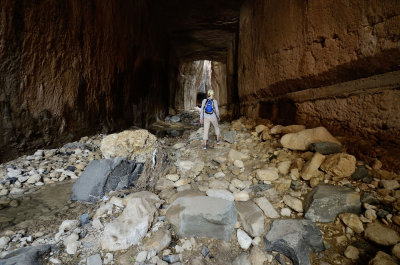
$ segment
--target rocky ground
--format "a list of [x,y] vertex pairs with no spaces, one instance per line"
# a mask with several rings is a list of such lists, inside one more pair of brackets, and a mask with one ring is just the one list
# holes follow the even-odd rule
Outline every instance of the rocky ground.
[[[379,160],[369,165],[346,153],[346,148],[324,128],[306,129],[301,125],[276,126],[265,120],[253,121],[244,118],[220,124],[223,140],[219,146],[212,135],[206,150],[202,149],[202,128],[198,126],[197,113],[185,113],[168,119],[153,127],[168,132],[166,137],[157,138],[143,130],[108,136],[102,135],[87,137],[58,149],[37,151],[34,155],[21,157],[0,166],[1,185],[0,190],[0,224],[2,228],[0,236],[1,264],[12,264],[17,259],[28,261],[33,265],[43,255],[43,264],[218,264],[398,264],[400,257],[400,173],[383,170]],[[47,196],[51,202],[26,204]],[[74,196],[78,201],[68,200],[74,180]],[[99,178],[89,179],[98,175],[104,175],[104,182],[99,182]],[[122,189],[128,182],[134,186],[130,189]],[[126,160],[113,158],[123,156]],[[78,200],[93,202],[88,204]]]

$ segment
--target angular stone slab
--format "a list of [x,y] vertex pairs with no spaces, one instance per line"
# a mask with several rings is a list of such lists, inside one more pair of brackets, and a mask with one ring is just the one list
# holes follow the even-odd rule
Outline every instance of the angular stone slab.
[[254,202],[250,201],[245,201],[243,202],[236,202],[236,205],[239,216],[240,222],[242,223],[244,230],[248,233],[253,237],[261,236],[264,232],[264,214],[263,212]]
[[175,200],[168,209],[166,215],[167,220],[174,226],[179,236],[186,237],[196,236],[203,237],[218,238],[224,240],[229,240],[232,234],[235,225],[237,221],[237,211],[234,203],[223,199],[204,196],[195,196],[193,197],[181,197]]
[[139,177],[143,170],[143,163],[136,164],[135,162],[120,158],[113,159],[108,159],[94,160],[88,164],[80,178],[73,184],[72,191],[71,200],[77,200],[90,203],[96,202],[100,199],[107,193],[114,190],[118,190],[130,187]]
[[18,264],[35,265],[39,265],[43,264],[42,261],[42,257],[47,254],[56,246],[52,245],[41,245],[39,246],[31,247],[27,247],[19,249],[8,254],[2,259],[0,261],[0,265],[13,265]]
[[290,258],[294,265],[311,265],[309,257],[310,252],[323,251],[325,249],[321,232],[317,226],[312,221],[306,220],[284,219],[285,220],[280,219],[274,221],[269,232],[264,237],[264,241],[267,251],[276,251],[281,253]]
[[339,213],[352,213],[359,214],[361,210],[360,194],[347,187],[327,185],[318,185],[308,194],[305,207],[306,212],[304,217],[315,222],[332,222],[336,217]]

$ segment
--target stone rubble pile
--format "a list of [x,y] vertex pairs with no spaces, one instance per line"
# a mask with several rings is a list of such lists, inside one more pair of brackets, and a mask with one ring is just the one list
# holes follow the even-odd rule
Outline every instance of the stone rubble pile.
[[[378,160],[370,166],[347,153],[345,147],[323,127],[307,129],[303,125],[275,126],[270,121],[258,121],[242,118],[233,122],[221,124],[223,140],[219,146],[211,136],[209,149],[202,150],[202,128],[184,134],[181,138],[163,139],[159,142],[168,153],[168,160],[154,186],[154,190],[135,192],[124,189],[112,192],[106,191],[97,197],[94,209],[76,219],[64,220],[57,231],[24,239],[26,246],[52,244],[59,248],[43,256],[46,264],[132,264],[136,265],[195,264],[252,264],[398,264],[400,259],[400,177],[397,173],[384,170]],[[28,172],[42,165],[50,174],[59,168],[45,162],[59,159],[60,151],[55,151],[54,155],[45,157],[46,149],[40,159],[28,159],[31,168],[8,164],[3,169],[8,178],[15,176],[31,176]],[[15,244],[27,236],[26,230],[2,232],[0,239],[3,258],[21,245]],[[92,144],[92,152],[84,148],[79,149],[93,159],[102,159],[99,150],[101,137],[97,135],[94,140],[87,138],[85,144]],[[133,154],[128,145],[143,145],[148,141],[134,142],[124,141],[125,158],[131,159]],[[84,160],[79,157],[80,162],[70,163],[64,162],[62,169],[82,163],[89,164],[89,159]],[[117,150],[120,143],[110,143],[101,151]],[[14,188],[9,180],[2,185],[2,190]],[[81,176],[84,168],[75,171],[77,177]],[[152,159],[152,155],[146,157],[145,162]]]

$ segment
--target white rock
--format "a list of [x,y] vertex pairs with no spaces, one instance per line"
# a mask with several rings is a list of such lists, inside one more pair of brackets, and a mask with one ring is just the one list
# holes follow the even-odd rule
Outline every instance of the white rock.
[[278,169],[279,173],[283,175],[287,175],[289,172],[289,170],[291,165],[291,161],[283,161],[278,164]]
[[146,261],[146,260],[148,253],[147,251],[142,251],[138,253],[136,257],[135,261],[140,263]]
[[63,243],[64,243],[65,246],[67,246],[67,245],[72,243],[78,241],[79,237],[76,233],[72,233],[72,234],[65,238]]
[[4,196],[8,194],[9,193],[8,189],[4,188],[5,189],[1,189],[0,192],[0,196]]
[[291,210],[288,208],[282,208],[280,214],[283,216],[290,217],[291,215]]
[[106,253],[103,262],[105,265],[110,264],[111,264],[114,258],[112,253]]
[[66,246],[66,252],[71,255],[75,255],[78,249],[81,244],[81,242],[77,241],[73,242],[72,242],[67,245]]
[[249,193],[243,190],[244,191],[242,191],[235,193],[234,194],[234,200],[237,201],[248,201],[249,199]]
[[252,241],[251,237],[247,235],[247,233],[240,229],[238,229],[237,232],[237,237],[239,244],[242,249],[247,250],[250,246],[252,242]]
[[278,218],[280,217],[278,213],[275,209],[273,205],[264,197],[254,198],[255,203],[261,208],[266,216],[270,218]]
[[264,181],[273,181],[279,178],[278,171],[278,169],[273,167],[269,167],[271,168],[264,169],[260,169],[256,171],[256,175],[257,179]]
[[24,193],[24,189],[19,188],[15,187],[11,189],[9,193],[11,195],[19,195]]
[[175,174],[168,174],[166,177],[167,179],[175,182],[175,181],[179,180],[180,176],[179,178],[179,175]]
[[115,251],[129,248],[129,247],[138,243],[146,234],[150,227],[157,212],[158,212],[157,203],[154,203],[154,200],[147,198],[142,195],[145,193],[149,193],[158,198],[157,196],[149,192],[140,192],[136,193],[141,197],[132,197],[136,194],[130,194],[131,197],[128,202],[124,210],[120,216],[111,222],[105,225],[104,231],[101,243],[102,249],[105,250]]
[[239,168],[244,168],[244,163],[240,160],[235,160],[234,162],[234,166],[238,167]]
[[0,249],[2,249],[6,247],[10,241],[10,238],[5,236],[4,236],[0,238]]
[[235,198],[233,194],[227,190],[223,189],[208,189],[206,192],[207,196],[212,197],[224,199],[230,201],[234,201]]
[[20,169],[15,169],[15,170],[11,168],[8,168],[7,176],[11,178],[16,177],[17,177],[22,174],[22,170]]
[[233,179],[231,180],[231,184],[235,185],[233,186],[241,190],[246,188],[246,184],[242,181],[238,179]]
[[188,178],[182,178],[180,179],[174,183],[175,188],[176,187],[179,187],[187,184],[191,182],[190,181]]
[[296,198],[289,195],[284,195],[283,200],[285,204],[297,212],[303,212],[303,208],[302,201]]
[[172,148],[177,149],[175,150],[180,149],[184,147],[185,147],[185,143],[179,143],[175,144]]
[[230,184],[226,181],[224,180],[214,179],[209,182],[209,187],[212,189],[228,189],[229,185]]
[[50,257],[49,261],[54,264],[61,264],[61,261],[60,260],[56,258]]
[[228,159],[229,157],[230,161],[240,160],[244,161],[242,160],[246,160],[250,157],[249,156],[233,149],[231,149],[228,155]]
[[217,172],[214,176],[216,178],[221,178],[225,177],[225,174],[224,173],[220,171],[221,172]]

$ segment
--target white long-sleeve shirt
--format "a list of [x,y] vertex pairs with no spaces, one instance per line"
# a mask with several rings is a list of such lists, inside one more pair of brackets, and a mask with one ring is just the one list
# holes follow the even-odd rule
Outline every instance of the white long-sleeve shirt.
[[[210,97],[206,99],[203,99],[200,114],[200,120],[203,120],[205,116],[206,117],[210,117],[214,115],[216,115],[216,118],[219,118],[219,113],[218,104],[216,99],[213,99]],[[212,99],[213,100],[213,104],[214,112],[211,114],[206,113],[205,110],[205,105],[208,99]]]

